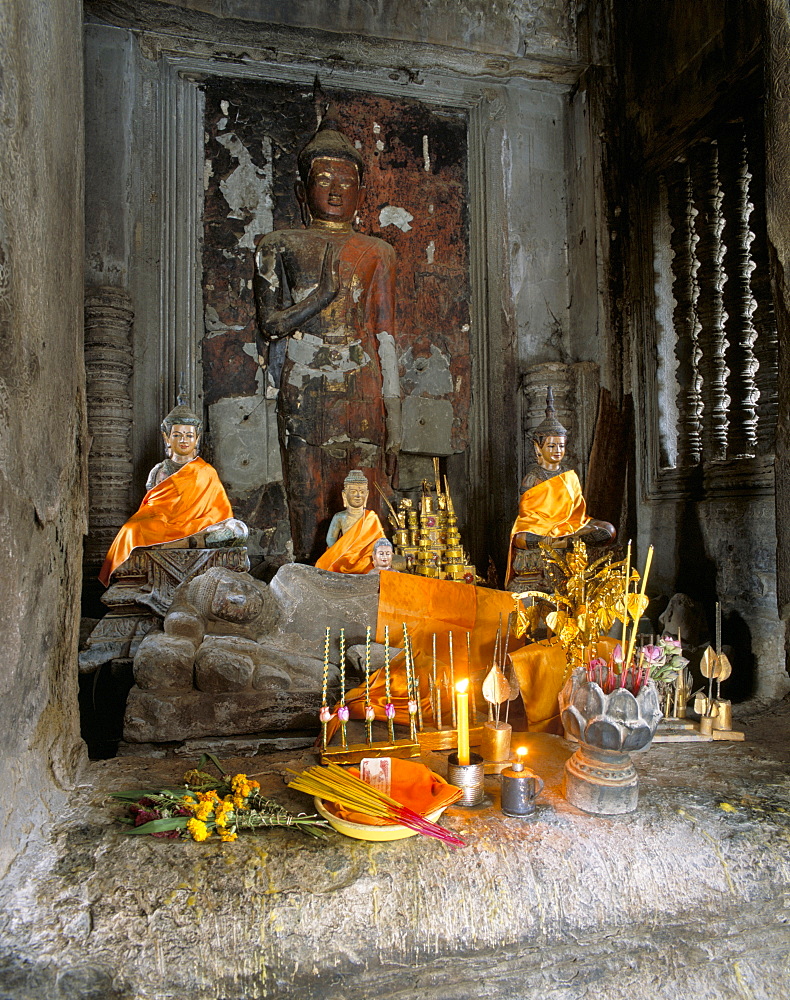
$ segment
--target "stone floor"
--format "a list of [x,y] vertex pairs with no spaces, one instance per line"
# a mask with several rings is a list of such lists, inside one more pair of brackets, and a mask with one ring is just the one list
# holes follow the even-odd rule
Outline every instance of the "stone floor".
[[[32,844],[0,886],[0,1000],[253,1000],[259,998],[314,1000],[411,1000],[417,996],[431,1000],[676,1000],[779,1000],[790,996],[790,700],[744,723],[745,743],[656,744],[639,756],[640,804],[635,814],[611,818],[590,817],[569,806],[559,793],[563,764],[571,749],[557,737],[529,737],[531,766],[547,780],[538,815],[532,823],[506,818],[498,810],[497,779],[487,782],[493,805],[480,811],[448,810],[443,823],[466,839],[466,847],[453,850],[436,841],[416,837],[393,844],[367,844],[333,833],[322,843],[285,829],[249,835],[230,845],[124,837],[106,793],[114,789],[177,781],[187,763],[182,756],[126,757],[89,764],[73,797],[73,810],[58,823],[46,843]],[[286,804],[306,809],[306,799],[283,788],[282,773],[312,762],[303,750],[226,761],[261,778],[265,788]]]

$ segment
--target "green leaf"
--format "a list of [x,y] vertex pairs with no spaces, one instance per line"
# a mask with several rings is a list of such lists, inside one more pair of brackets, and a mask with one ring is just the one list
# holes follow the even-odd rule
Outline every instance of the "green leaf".
[[125,832],[128,834],[150,834],[169,831],[186,828],[188,817],[172,817],[170,818],[158,819],[150,821],[137,827],[132,828]]
[[217,769],[221,775],[226,776],[229,774],[228,773],[221,764],[217,757],[213,753],[206,751],[201,756],[198,765],[198,770],[206,764],[206,762],[211,762]]

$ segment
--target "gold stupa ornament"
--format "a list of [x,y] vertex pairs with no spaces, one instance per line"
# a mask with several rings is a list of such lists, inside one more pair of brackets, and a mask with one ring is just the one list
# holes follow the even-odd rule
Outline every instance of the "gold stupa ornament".
[[475,569],[463,547],[447,478],[442,491],[438,457],[434,459],[434,488],[427,481],[423,481],[418,510],[410,498],[401,499],[397,509],[388,504],[390,512],[389,519],[394,530],[393,539],[394,552],[404,571],[428,578],[474,583],[476,579]]

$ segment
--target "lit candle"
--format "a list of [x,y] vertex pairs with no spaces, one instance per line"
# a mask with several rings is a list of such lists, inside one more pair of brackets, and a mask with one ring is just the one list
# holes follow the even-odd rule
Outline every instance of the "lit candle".
[[[453,634],[451,630],[448,633],[449,655],[450,681],[451,690],[455,688],[454,660],[453,639]],[[455,701],[451,699],[452,705],[452,723],[454,729],[457,725],[457,714]]]
[[469,734],[469,711],[468,680],[461,680],[456,686],[457,739],[458,743],[457,756],[459,765],[468,765],[470,761]]
[[517,754],[517,760],[513,766],[513,770],[521,771],[524,767],[524,761],[527,754],[527,748],[523,746],[517,748],[516,752]]

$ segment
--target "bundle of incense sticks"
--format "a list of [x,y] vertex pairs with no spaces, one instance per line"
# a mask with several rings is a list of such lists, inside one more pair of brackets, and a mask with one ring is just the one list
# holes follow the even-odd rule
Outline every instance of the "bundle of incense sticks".
[[[287,769],[297,777],[288,783],[289,787],[337,804],[347,809],[388,820],[393,823],[402,825],[418,833],[436,838],[451,846],[465,846],[465,842],[437,824],[432,822],[335,764],[331,763],[325,766],[314,766],[300,773]],[[463,794],[459,788],[459,797]]]
[[595,658],[589,661],[586,668],[587,680],[591,683],[597,683],[604,693],[608,695],[618,688],[625,688],[636,696],[649,681],[651,666],[649,662],[645,666],[644,657],[641,653],[637,667],[632,665],[617,672],[615,660],[619,647],[615,649],[607,662],[601,658]]

